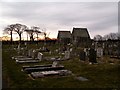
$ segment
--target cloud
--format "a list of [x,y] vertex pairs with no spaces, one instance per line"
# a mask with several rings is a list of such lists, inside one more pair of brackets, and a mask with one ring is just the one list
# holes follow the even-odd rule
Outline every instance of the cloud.
[[[72,32],[72,28],[73,26],[80,27],[87,27],[90,32],[92,38],[95,34],[99,34],[100,31],[102,31],[103,33],[100,34],[104,34],[105,31],[109,33],[109,31],[115,32],[117,31],[116,28],[118,24],[117,23],[118,17],[117,19],[118,13],[117,9],[118,7],[118,3],[110,2],[69,2],[71,3],[67,2],[45,2],[2,2],[1,6],[0,7],[2,9],[1,14],[2,12],[2,17],[5,22],[4,25],[10,24],[13,23],[23,23],[30,26],[35,25],[39,26],[46,29],[51,32],[50,36],[53,37],[57,37],[57,31],[60,29],[64,29],[71,30]],[[9,22],[7,22],[8,19]]]

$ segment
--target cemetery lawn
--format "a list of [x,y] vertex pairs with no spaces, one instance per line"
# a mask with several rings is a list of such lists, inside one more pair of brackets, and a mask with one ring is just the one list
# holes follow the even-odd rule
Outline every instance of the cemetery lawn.
[[[87,62],[84,62],[80,61],[78,57],[75,57],[69,60],[65,61],[58,62],[63,65],[64,65],[65,69],[72,71],[73,74],[72,75],[60,77],[61,76],[53,76],[42,78],[37,79],[33,80],[25,73],[21,71],[21,69],[22,65],[30,65],[32,64],[16,64],[14,60],[11,59],[11,57],[17,55],[16,51],[12,49],[11,49],[9,45],[3,45],[2,52],[2,64],[3,84],[3,88],[40,88],[120,88],[120,77],[119,79],[120,74],[119,69],[120,71],[120,60],[114,59],[118,62],[113,63],[115,64],[110,64],[109,62],[111,59],[107,56],[103,58],[104,63],[101,63],[92,65]],[[88,79],[88,81],[81,81],[76,79],[75,77],[77,77],[80,76]],[[42,61],[38,64],[47,64],[52,63],[51,61]],[[53,48],[55,48],[54,46]]]

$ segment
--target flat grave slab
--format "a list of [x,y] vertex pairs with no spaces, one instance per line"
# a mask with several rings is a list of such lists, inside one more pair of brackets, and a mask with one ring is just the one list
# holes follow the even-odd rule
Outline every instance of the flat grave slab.
[[45,67],[52,67],[52,64],[48,64],[46,65],[40,65],[28,66],[22,66],[22,70],[26,69],[27,68],[32,68]]
[[55,67],[39,67],[35,68],[37,67],[32,68],[28,68],[24,69],[24,72],[29,73],[42,71],[49,71],[56,70],[60,70],[64,69],[64,66],[57,66]]
[[16,63],[20,64],[27,63],[38,63],[40,61],[36,60],[25,60],[27,61],[23,60],[25,61],[19,60],[21,61],[16,60]]
[[80,76],[78,77],[76,77],[74,78],[80,81],[88,81],[88,79],[84,77]]
[[73,72],[66,70],[61,70],[53,71],[55,70],[51,71],[47,71],[37,72],[32,72],[30,75],[35,79],[36,78],[40,78],[50,76],[56,76],[54,75],[65,76],[71,74]]

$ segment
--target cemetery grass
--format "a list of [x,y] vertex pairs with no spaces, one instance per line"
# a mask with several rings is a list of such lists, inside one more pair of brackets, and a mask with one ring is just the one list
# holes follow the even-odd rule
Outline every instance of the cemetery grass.
[[[12,50],[9,45],[3,45],[2,52],[2,66],[3,82],[4,86],[3,88],[40,88],[119,88],[120,82],[119,75],[120,77],[119,69],[120,71],[120,65],[119,63],[111,64],[107,62],[102,64],[96,64],[92,65],[87,63],[81,62],[78,57],[75,57],[69,60],[60,62],[60,64],[64,65],[65,69],[71,70],[73,74],[71,75],[61,77],[59,76],[40,78],[33,80],[32,79],[28,77],[28,75],[21,71],[21,69],[22,65],[31,65],[33,64],[16,64],[14,60],[11,59],[11,56],[13,56],[17,55],[16,51]],[[80,81],[74,78],[80,76],[84,77],[88,79],[88,81]],[[47,64],[52,63],[51,61],[43,61],[38,64]],[[109,61],[109,57],[104,57],[104,61]]]

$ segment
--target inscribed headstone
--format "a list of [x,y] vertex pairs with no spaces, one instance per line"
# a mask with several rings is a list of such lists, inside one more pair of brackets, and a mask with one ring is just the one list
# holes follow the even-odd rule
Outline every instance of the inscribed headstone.
[[97,57],[102,57],[103,55],[103,49],[99,47],[98,49],[97,47]]

